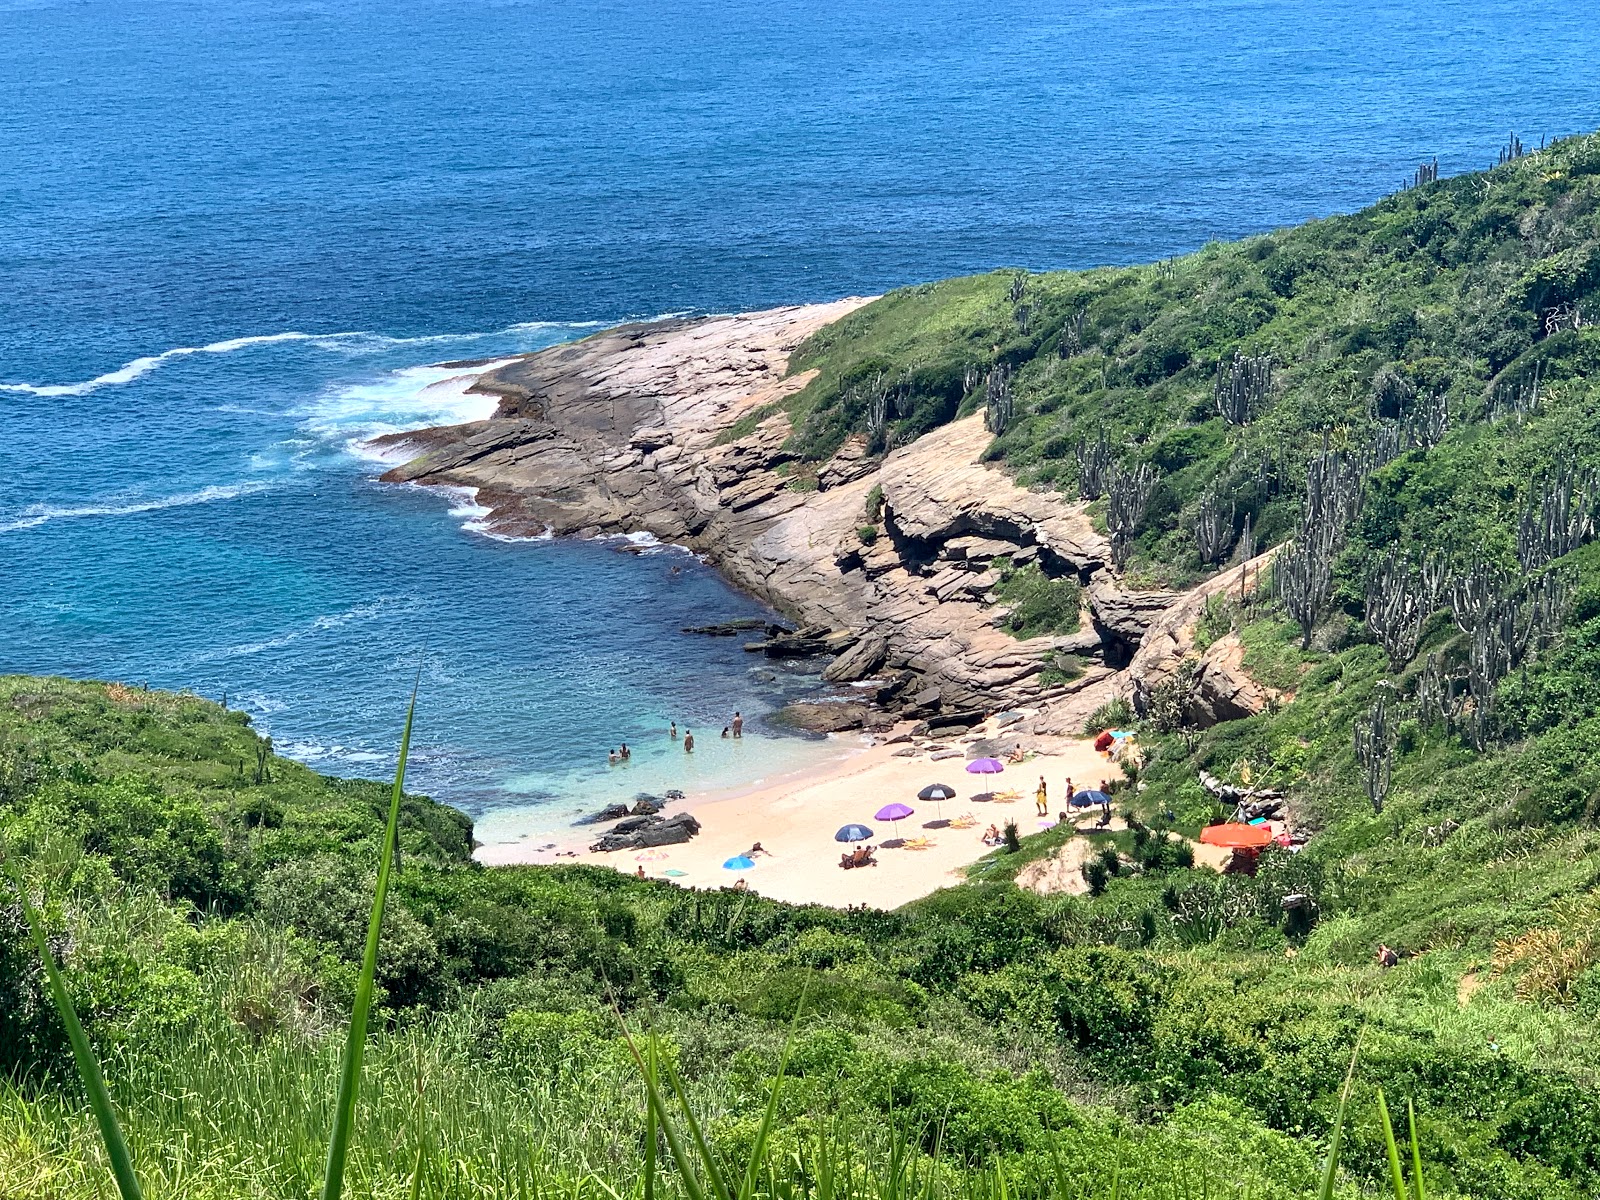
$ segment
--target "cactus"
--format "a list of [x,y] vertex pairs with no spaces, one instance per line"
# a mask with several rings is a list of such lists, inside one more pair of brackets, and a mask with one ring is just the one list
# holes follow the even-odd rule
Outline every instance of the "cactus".
[[1448,429],[1448,402],[1444,392],[1432,392],[1417,401],[1404,425],[1408,449],[1430,450],[1440,443]]
[[1081,442],[1076,446],[1075,454],[1079,475],[1079,495],[1082,500],[1094,500],[1105,494],[1109,475],[1113,465],[1113,456],[1103,431],[1095,442]]
[[1435,561],[1427,561],[1419,568],[1414,567],[1396,550],[1392,549],[1377,562],[1369,574],[1366,587],[1365,616],[1367,626],[1388,656],[1391,670],[1399,670],[1414,655],[1425,621],[1437,608],[1443,570]]
[[1416,168],[1410,186],[1414,189],[1439,181],[1439,169],[1436,155],[1430,163],[1422,163]]
[[1106,514],[1107,527],[1110,532],[1113,562],[1119,570],[1125,566],[1131,553],[1132,540],[1144,518],[1156,479],[1156,470],[1149,464],[1140,464],[1129,471],[1117,465],[1112,466],[1106,478],[1108,503]]
[[1389,698],[1386,690],[1381,684],[1372,708],[1366,716],[1357,718],[1354,724],[1354,744],[1356,759],[1362,770],[1362,782],[1375,814],[1381,814],[1389,791],[1396,738],[1396,732],[1389,711]]
[[1214,383],[1214,400],[1218,411],[1229,424],[1243,425],[1263,407],[1270,391],[1272,362],[1269,355],[1245,356],[1237,350],[1231,363],[1219,362]]
[[1497,161],[1497,166],[1504,165],[1523,156],[1526,152],[1520,138],[1512,131],[1509,136],[1508,144],[1501,147]]
[[1080,308],[1069,317],[1063,326],[1058,345],[1059,358],[1069,359],[1082,352],[1083,346],[1082,336],[1086,313],[1086,308]]
[[1594,532],[1597,502],[1600,498],[1600,483],[1592,470],[1580,469],[1569,456],[1557,463],[1554,473],[1544,479],[1538,489],[1530,488],[1518,525],[1517,536],[1517,557],[1526,571],[1534,571],[1582,546]]
[[1201,497],[1194,525],[1194,534],[1198,553],[1202,564],[1211,565],[1221,562],[1227,552],[1232,536],[1235,510],[1231,505],[1225,516],[1220,502],[1214,491],[1208,491]]
[[1323,449],[1314,457],[1308,467],[1300,527],[1290,544],[1278,554],[1273,569],[1278,595],[1302,632],[1302,649],[1309,649],[1312,633],[1331,590],[1333,562],[1344,541],[1346,529],[1359,508],[1367,465],[1366,460],[1328,449],[1325,436]]
[[1014,397],[1011,386],[1009,369],[1002,363],[989,370],[985,385],[986,406],[985,411],[985,426],[991,434],[998,436],[1004,433],[1014,414]]
[[1508,415],[1516,417],[1519,422],[1542,411],[1541,378],[1541,363],[1536,362],[1531,379],[1519,381],[1502,381],[1490,391],[1487,404],[1487,416],[1489,420],[1496,421]]

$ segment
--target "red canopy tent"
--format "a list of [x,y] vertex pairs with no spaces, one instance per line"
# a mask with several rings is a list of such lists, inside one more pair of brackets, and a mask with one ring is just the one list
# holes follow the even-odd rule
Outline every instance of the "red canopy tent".
[[1225,823],[1207,827],[1200,832],[1199,841],[1206,844],[1233,849],[1248,849],[1259,850],[1271,844],[1275,836],[1267,825],[1253,826],[1235,823]]

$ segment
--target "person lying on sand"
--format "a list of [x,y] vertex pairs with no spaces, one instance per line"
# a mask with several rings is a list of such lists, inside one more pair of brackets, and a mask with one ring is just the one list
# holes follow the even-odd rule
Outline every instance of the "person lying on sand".
[[757,841],[746,853],[746,857],[754,857],[759,854],[769,856],[770,858],[770,852],[765,849],[761,842]]

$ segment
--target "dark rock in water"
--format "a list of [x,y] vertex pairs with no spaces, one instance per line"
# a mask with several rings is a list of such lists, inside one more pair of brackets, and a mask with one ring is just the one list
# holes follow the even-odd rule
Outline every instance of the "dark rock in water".
[[788,627],[759,618],[744,618],[725,622],[697,627],[683,627],[681,633],[718,637],[728,637],[761,629],[770,638],[783,636],[792,632]]
[[681,800],[685,798],[685,793],[678,789],[669,789],[665,794],[664,798],[669,801],[677,800]]
[[654,797],[637,800],[631,810],[631,815],[654,815],[660,812],[665,802]]
[[691,813],[681,813],[669,818],[654,816],[642,816],[621,822],[591,845],[590,850],[598,852],[611,852],[619,850],[638,849],[684,843],[699,833],[701,826]]
[[886,638],[880,634],[867,634],[833,660],[823,671],[823,680],[831,682],[852,682],[866,678],[879,668],[888,656],[889,644]]
[[776,673],[769,669],[759,668],[750,670],[750,677],[758,682],[769,683],[776,682],[778,677]]
[[764,642],[745,643],[744,650],[751,652],[760,652],[771,658],[805,657],[824,654],[836,655],[855,640],[854,635],[846,631],[833,631],[824,625],[810,625],[795,631],[768,637]]
[[867,703],[851,700],[828,700],[815,702],[796,702],[786,706],[773,715],[772,720],[778,724],[807,732],[821,734],[859,729],[873,730],[891,728],[894,723],[893,718]]
[[598,824],[620,819],[628,816],[630,812],[628,805],[620,804],[609,805],[598,813],[579,818],[572,823],[577,826]]
[[634,795],[634,801],[660,801],[662,798],[654,794],[640,791]]

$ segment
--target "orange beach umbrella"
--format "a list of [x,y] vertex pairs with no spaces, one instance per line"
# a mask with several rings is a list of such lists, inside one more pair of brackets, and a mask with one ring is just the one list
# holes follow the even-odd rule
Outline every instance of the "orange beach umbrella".
[[1272,843],[1274,836],[1268,825],[1254,826],[1235,823],[1225,823],[1207,827],[1200,832],[1199,841],[1206,844],[1235,849],[1261,849]]

